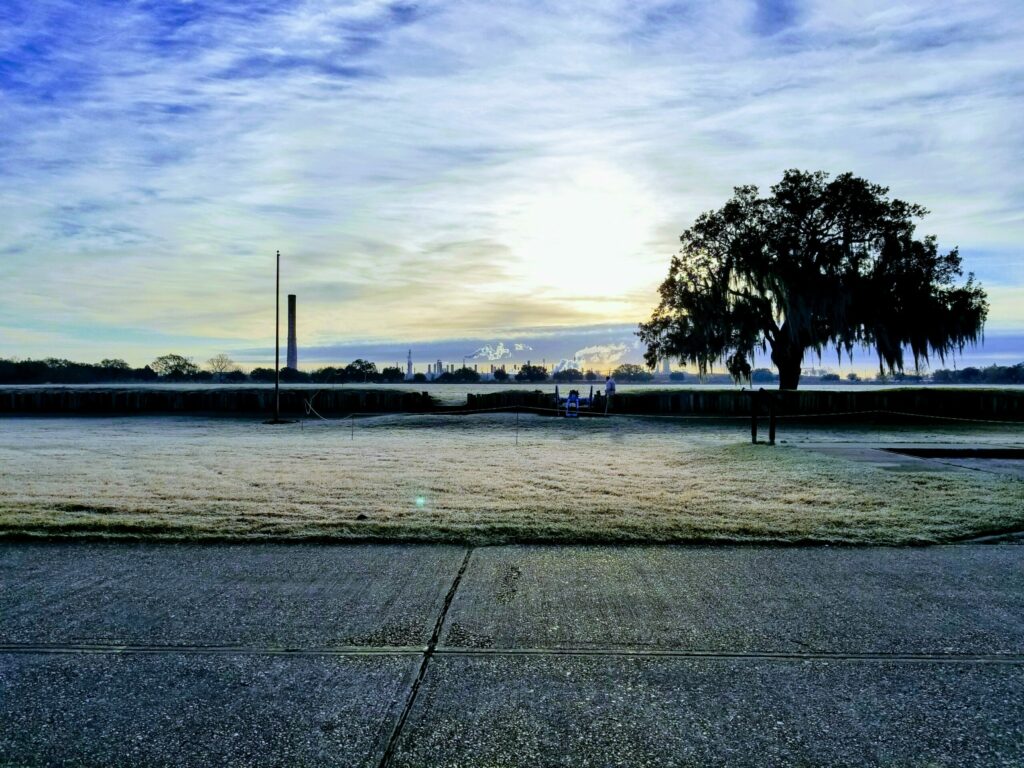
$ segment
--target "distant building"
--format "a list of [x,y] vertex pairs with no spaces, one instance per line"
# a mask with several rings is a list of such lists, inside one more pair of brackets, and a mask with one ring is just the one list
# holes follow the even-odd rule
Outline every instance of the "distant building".
[[406,375],[406,379],[411,380],[414,374],[413,369],[413,365],[411,353],[411,349],[409,349],[407,357]]

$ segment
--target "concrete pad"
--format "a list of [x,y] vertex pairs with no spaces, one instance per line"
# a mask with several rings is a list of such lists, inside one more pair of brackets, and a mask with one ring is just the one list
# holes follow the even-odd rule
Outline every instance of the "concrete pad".
[[0,764],[22,766],[240,766],[377,766],[421,659],[416,655],[346,657],[200,654],[5,654],[0,654]]
[[888,451],[886,445],[877,446],[862,444],[806,444],[798,446],[802,449],[816,452],[837,458],[869,464],[874,468],[897,472],[926,473],[956,472],[961,470],[961,468],[922,458]]
[[907,455],[899,451],[906,450],[924,449],[930,451],[940,450],[961,451],[998,449],[1003,446],[938,443],[918,444],[914,443],[898,444],[885,443],[873,444],[812,444],[799,444],[800,448],[848,460],[869,464],[873,467],[898,472],[925,473],[958,472],[966,470],[981,471],[1024,479],[1024,461],[1013,458],[995,458]]
[[460,547],[399,545],[193,545],[64,543],[60,544],[5,543],[0,547],[0,643],[184,645],[233,645],[313,648],[347,646],[425,646],[465,551]]
[[445,655],[434,658],[404,729],[392,765],[404,768],[474,766],[725,766],[731,768],[780,766],[968,766],[986,768],[1024,765],[1024,666],[1003,664],[909,663],[842,661],[787,662],[756,660],[699,660],[661,657],[515,656],[497,654],[468,656]]
[[606,648],[765,653],[1024,654],[1024,547],[1009,545],[924,547],[920,548],[606,547],[517,546],[475,549],[450,609],[440,643],[442,647],[495,648]]

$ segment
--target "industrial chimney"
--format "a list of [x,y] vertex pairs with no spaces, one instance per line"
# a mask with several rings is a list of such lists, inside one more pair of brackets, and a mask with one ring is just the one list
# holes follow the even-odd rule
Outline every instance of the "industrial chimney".
[[288,331],[287,354],[287,367],[297,371],[298,360],[297,353],[296,324],[296,295],[288,294]]

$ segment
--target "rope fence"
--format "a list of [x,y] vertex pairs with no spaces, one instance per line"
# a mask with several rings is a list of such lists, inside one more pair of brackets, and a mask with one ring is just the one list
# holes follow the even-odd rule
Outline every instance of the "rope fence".
[[[610,419],[650,419],[676,421],[751,421],[752,443],[757,443],[759,420],[767,418],[769,422],[769,445],[775,445],[776,422],[780,420],[821,419],[856,416],[891,416],[941,421],[1024,426],[1024,422],[1017,421],[949,416],[882,409],[874,409],[805,413],[777,413],[775,401],[769,401],[768,414],[760,414],[761,396],[756,394],[752,399],[752,410],[750,414],[648,414],[589,411],[573,411],[571,417]],[[531,405],[511,405],[486,408],[464,408],[433,411],[399,412],[351,412],[343,416],[331,418],[323,416],[312,404],[319,390],[303,401],[306,417],[315,417],[326,422],[350,422],[350,438],[354,441],[354,426],[357,417],[376,417],[399,416],[435,417],[506,413],[516,413],[515,441],[518,446],[519,413],[550,414],[566,417],[571,415],[563,408],[553,408]]]

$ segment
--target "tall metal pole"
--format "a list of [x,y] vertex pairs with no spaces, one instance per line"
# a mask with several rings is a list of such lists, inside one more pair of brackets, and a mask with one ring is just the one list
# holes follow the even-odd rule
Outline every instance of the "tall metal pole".
[[280,354],[280,316],[279,312],[280,298],[280,251],[278,250],[276,254],[276,279],[275,312],[275,397],[274,418],[275,422],[280,420],[280,369],[279,363]]

